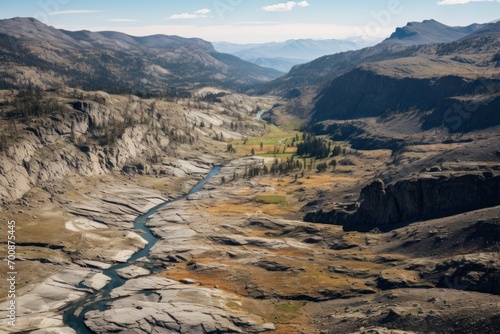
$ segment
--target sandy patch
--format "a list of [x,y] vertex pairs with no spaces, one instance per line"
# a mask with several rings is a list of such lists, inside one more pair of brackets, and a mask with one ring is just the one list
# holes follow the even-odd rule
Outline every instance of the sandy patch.
[[65,225],[66,229],[76,232],[86,231],[98,229],[105,229],[109,228],[107,225],[83,218],[80,218],[72,220],[66,222]]

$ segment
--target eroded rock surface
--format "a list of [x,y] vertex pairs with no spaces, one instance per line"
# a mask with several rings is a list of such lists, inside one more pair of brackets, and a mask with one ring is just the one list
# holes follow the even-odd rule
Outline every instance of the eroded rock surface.
[[149,333],[153,332],[172,333],[212,333],[216,332],[239,333],[260,333],[276,329],[273,325],[260,318],[246,315],[240,309],[233,310],[227,305],[232,304],[236,305],[240,304],[239,297],[225,293],[219,290],[203,288],[194,288],[165,278],[155,277],[148,277],[130,280],[123,286],[113,291],[111,298],[123,297],[116,301],[111,302],[109,310],[103,312],[95,311],[87,313],[85,324],[96,333],[131,333]]

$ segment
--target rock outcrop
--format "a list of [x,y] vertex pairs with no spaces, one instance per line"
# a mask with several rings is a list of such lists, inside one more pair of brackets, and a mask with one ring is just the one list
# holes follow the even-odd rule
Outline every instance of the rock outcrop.
[[[17,200],[34,187],[44,188],[54,181],[62,180],[66,175],[75,174],[90,176],[118,173],[164,176],[172,175],[182,177],[193,175],[201,176],[206,172],[205,168],[217,160],[205,154],[207,150],[201,145],[194,145],[195,142],[212,142],[211,136],[215,132],[223,134],[224,138],[239,138],[241,134],[228,128],[228,124],[237,120],[236,116],[221,115],[219,109],[208,112],[195,109],[186,112],[180,104],[170,102],[158,101],[153,105],[133,96],[126,97],[97,92],[90,93],[79,91],[66,90],[56,94],[46,93],[47,97],[57,101],[58,109],[40,117],[34,117],[20,121],[12,121],[12,133],[9,132],[0,147],[0,204]],[[208,127],[193,129],[193,124],[199,124],[200,119],[213,125],[213,129]]]
[[494,176],[487,178],[481,175],[474,175],[470,174],[456,177],[427,178],[403,180],[391,185],[385,186],[382,181],[378,180],[362,189],[359,201],[361,206],[355,211],[336,210],[327,213],[322,211],[308,213],[303,220],[307,221],[343,225],[344,231],[361,231],[366,232],[376,229],[385,231],[406,225],[415,221],[441,217],[483,208],[500,205],[500,176]]
[[463,256],[457,256],[439,263],[432,272],[424,274],[424,277],[434,282],[438,287],[468,291],[472,291],[497,295],[500,295],[500,263],[497,253],[481,253],[477,254],[471,254]]
[[[475,130],[485,129],[500,124],[500,113],[498,113],[500,106],[500,94],[490,96],[486,95],[471,97],[454,97],[446,99],[440,103],[431,113],[422,117],[423,122],[421,127],[425,130],[441,126],[447,127],[451,133],[469,132]],[[484,90],[494,92],[498,86],[488,86],[485,82]]]
[[[108,277],[97,271],[72,265],[65,270],[47,279],[24,295],[17,297],[16,302],[17,307],[16,322],[16,329],[12,332],[12,327],[7,324],[8,315],[7,308],[9,305],[9,299],[0,304],[1,309],[0,314],[0,332],[7,333],[35,330],[40,329],[35,333],[44,333],[73,334],[73,330],[64,326],[59,310],[64,307],[70,302],[77,300],[88,293],[92,293],[93,289],[99,289],[109,281]],[[20,290],[18,294],[22,294]]]
[[165,278],[155,277],[147,277],[127,281],[123,287],[113,290],[111,297],[118,299],[110,303],[110,309],[103,312],[99,311],[92,311],[86,314],[86,325],[95,333],[187,333],[260,333],[275,330],[275,326],[256,317],[251,317],[239,311],[232,311],[227,304],[239,304],[239,298],[216,289],[200,288],[182,284]]

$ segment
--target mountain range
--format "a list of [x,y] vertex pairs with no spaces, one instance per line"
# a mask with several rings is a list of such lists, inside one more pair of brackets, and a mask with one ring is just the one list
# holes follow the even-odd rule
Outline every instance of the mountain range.
[[346,40],[330,39],[325,40],[303,39],[288,40],[283,42],[275,42],[259,44],[239,44],[224,42],[216,42],[212,44],[218,51],[232,54],[247,61],[266,67],[270,67],[283,72],[287,72],[295,65],[307,62],[325,55],[347,51],[356,50],[376,44],[379,40],[375,39],[357,38],[344,39]]
[[0,21],[0,88],[8,88],[33,83],[45,88],[57,85],[67,85],[88,90],[103,90],[115,92],[141,92],[177,90],[212,85],[235,89],[277,78],[281,73],[275,70],[260,67],[231,55],[217,52],[209,42],[195,38],[184,38],[176,36],[157,35],[145,37],[135,37],[116,32],[65,31],[56,29],[31,18],[14,18]]
[[[392,36],[376,46],[356,51],[351,51],[322,57],[308,63],[294,67],[288,74],[271,82],[256,87],[254,92],[261,93],[270,92],[285,97],[285,102],[274,111],[274,115],[290,115],[308,120],[312,123],[329,119],[348,119],[381,115],[388,110],[407,110],[413,107],[426,111],[434,109],[443,101],[454,96],[473,94],[497,83],[498,79],[499,22],[495,23],[457,28],[448,27],[433,20],[429,20],[421,23],[409,23],[406,27],[398,28]],[[496,124],[496,119],[491,125]]]
[[[245,90],[254,94],[271,94],[284,97],[284,102],[272,111],[274,115],[289,115],[312,123],[332,119],[348,119],[381,115],[390,110],[418,108],[424,111],[433,109],[443,101],[456,95],[472,94],[482,87],[495,84],[499,60],[498,49],[499,23],[473,24],[466,27],[450,27],[433,20],[408,23],[405,27],[399,28],[388,38],[375,46],[353,51],[345,51],[321,57],[305,64],[295,66],[284,76],[277,70],[258,66],[230,54],[218,52],[211,43],[200,39],[161,35],[136,37],[117,32],[68,31],[55,29],[31,18],[16,18],[0,21],[0,88],[14,88],[29,84],[35,84],[45,89],[62,85],[90,90],[104,90],[110,92],[178,96],[190,89],[198,87],[215,86],[228,89]],[[333,52],[360,46],[354,42],[334,40],[325,41],[303,40],[291,40],[286,42],[244,46],[225,43],[215,46],[245,57],[258,56],[262,65],[269,66],[268,57],[284,55],[307,58],[329,50]],[[425,126],[436,123],[427,120]]]

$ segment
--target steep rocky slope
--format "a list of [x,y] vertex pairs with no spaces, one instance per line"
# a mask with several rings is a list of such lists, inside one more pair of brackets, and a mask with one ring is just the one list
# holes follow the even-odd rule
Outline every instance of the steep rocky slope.
[[435,108],[440,102],[449,97],[472,94],[482,87],[500,84],[500,80],[482,79],[470,79],[452,75],[435,78],[417,78],[412,76],[398,77],[389,76],[375,72],[371,69],[360,67],[334,80],[329,87],[322,91],[313,111],[312,123],[329,119],[354,119],[366,117],[378,117],[389,111],[403,112],[411,109],[424,110],[430,110]]
[[[20,198],[33,187],[64,178],[68,174],[75,173],[89,176],[117,172],[128,172],[150,174],[169,173],[161,160],[165,157],[175,157],[177,148],[186,145],[189,151],[201,150],[204,144],[216,137],[222,147],[225,139],[240,138],[244,133],[252,134],[252,128],[241,128],[238,132],[230,128],[230,124],[248,124],[239,116],[239,112],[248,112],[253,108],[246,103],[235,107],[234,102],[239,96],[227,95],[217,108],[211,110],[213,104],[187,99],[179,103],[149,100],[145,101],[135,96],[117,96],[99,92],[91,93],[77,90],[63,89],[57,93],[42,93],[47,95],[39,98],[54,103],[44,115],[32,115],[20,119],[18,112],[19,104],[22,99],[19,92],[7,91],[1,92],[4,97],[4,120],[0,121],[3,132],[1,140],[0,169],[0,199],[6,203]],[[265,99],[260,99],[262,106],[266,105]],[[197,108],[206,108],[207,112],[202,112]]]

